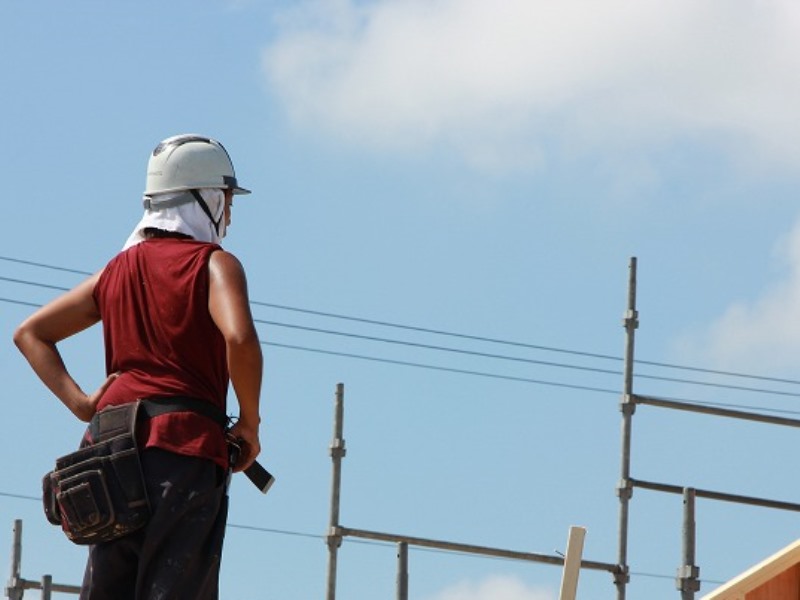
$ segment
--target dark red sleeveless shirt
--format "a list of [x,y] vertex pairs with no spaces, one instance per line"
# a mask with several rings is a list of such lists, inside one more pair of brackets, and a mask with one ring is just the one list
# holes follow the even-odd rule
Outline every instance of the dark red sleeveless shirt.
[[[229,378],[224,338],[214,323],[208,310],[209,290],[209,256],[221,246],[184,239],[157,238],[144,241],[117,255],[104,269],[94,290],[94,297],[102,319],[108,373],[121,372],[100,401],[97,409],[145,398],[184,396],[205,400],[224,411]],[[139,436],[142,447],[156,447],[185,455],[209,458],[225,468],[227,464],[227,450],[221,426],[197,413],[180,412],[155,417],[142,423]]]

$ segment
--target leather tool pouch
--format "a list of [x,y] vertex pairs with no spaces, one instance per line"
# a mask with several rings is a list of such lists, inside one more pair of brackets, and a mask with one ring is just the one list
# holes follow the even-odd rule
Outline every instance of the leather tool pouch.
[[57,459],[55,469],[43,477],[43,500],[46,517],[53,524],[60,525],[69,539],[77,544],[94,544],[109,541],[126,535],[144,526],[151,515],[136,440],[136,423],[139,408],[139,401],[105,409],[96,414],[89,426],[87,438],[79,450]]

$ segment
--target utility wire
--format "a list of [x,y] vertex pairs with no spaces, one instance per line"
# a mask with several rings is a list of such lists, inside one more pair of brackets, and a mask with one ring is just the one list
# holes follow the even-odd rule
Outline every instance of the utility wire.
[[[378,320],[369,319],[252,300],[251,304],[277,309],[381,326],[484,342],[617,361],[622,361],[621,357],[538,345],[401,324]],[[332,335],[336,335],[394,344],[398,344],[499,359],[523,362],[561,368],[566,368],[610,374],[621,375],[619,371],[499,355],[390,339],[342,332],[256,319],[256,321],[275,326],[288,327]],[[779,378],[651,361],[635,360],[636,363],[665,368],[686,370],[702,373],[760,380],[778,383],[800,384],[798,380]],[[644,374],[637,374],[638,378],[656,380],[785,396],[800,397],[800,393],[796,393],[733,385]],[[90,275],[89,272],[3,256],[0,256],[0,260],[49,269],[85,275]],[[0,280],[26,285],[65,291],[69,288],[25,280],[0,276]],[[39,306],[33,304],[0,297],[0,301],[30,306]]]
[[330,335],[342,336],[350,338],[412,347],[447,352],[455,353],[479,357],[521,362],[543,366],[565,368],[615,375],[622,375],[620,371],[566,364],[540,360],[468,350],[450,347],[372,336],[299,325],[253,318],[255,322],[268,325]]
[[23,301],[13,299],[5,298],[0,297],[0,302],[2,302],[20,305],[32,307],[36,308],[40,308],[42,306],[41,304]]
[[[403,361],[316,348],[265,341],[259,341],[262,345],[327,355],[416,368],[439,371],[511,381],[599,393],[619,395],[619,390],[578,385],[520,377],[419,363],[407,361]],[[767,413],[794,415],[800,415],[800,411],[759,406],[750,406],[732,403],[724,403],[694,400],[679,398],[661,398],[667,400],[711,407],[760,411]]]
[[619,395],[619,390],[607,389],[526,378],[462,369],[405,361],[382,358],[371,356],[348,353],[273,342],[261,341],[262,345],[270,346],[336,356],[389,364],[469,375],[519,382],[536,384],[587,391]]
[[20,264],[39,267],[42,268],[89,276],[93,273],[90,272],[57,266],[10,257],[0,256],[0,260]]
[[70,288],[59,286],[24,280],[2,276],[0,276],[0,280],[8,282],[43,288],[56,290],[61,291],[68,291]]
[[[448,347],[352,333],[259,319],[253,319],[258,323],[316,333],[340,336],[357,339],[427,349],[473,356],[519,362],[557,368],[561,368],[619,376],[623,375],[623,371],[605,369],[504,355]],[[800,392],[791,392],[701,381],[644,374],[636,374],[636,378],[712,387],[793,397],[800,397]]]
[[42,498],[26,495],[0,491],[0,496],[18,499],[28,500],[32,501],[41,502]]
[[[340,352],[279,343],[264,343],[272,346],[371,361],[441,371],[535,384],[594,392],[618,394],[617,390],[557,382],[471,370],[454,368]],[[564,368],[609,374],[622,375],[619,371],[529,359],[460,349],[349,333],[258,319],[253,320],[259,323],[303,330],[311,332],[343,336],[391,344],[397,344],[436,350],[498,359],[509,360],[552,367]],[[677,382],[719,388],[795,397],[800,397],[800,393],[796,393],[707,382],[663,377],[638,373],[637,378]],[[37,307],[41,305],[4,298],[0,298],[0,302],[8,302]],[[798,414],[791,411],[782,411],[770,408],[760,408],[765,411]],[[719,405],[717,406],[742,407],[738,405]],[[33,284],[48,287],[55,287],[44,284]],[[10,278],[0,277],[4,281]],[[710,406],[714,403],[704,403]]]
[[[571,369],[620,376],[622,371],[546,361],[456,348],[339,331],[255,318],[255,322],[268,325],[330,335],[334,335],[389,344],[402,345],[446,352],[532,364],[550,367]],[[800,393],[679,378],[638,373],[637,378],[759,393],[800,398]],[[610,356],[551,348],[513,342],[507,342],[511,345],[569,353],[575,355],[603,358],[615,358]],[[26,285],[64,291],[69,288],[14,278],[0,276],[0,280]],[[397,326],[408,329],[448,335],[470,339],[480,339],[497,343],[499,340],[444,332],[415,327]],[[767,381],[786,383],[800,383],[793,380],[738,374],[739,377],[749,377]],[[36,304],[0,297],[0,301],[30,306],[41,306]],[[663,363],[657,363],[650,361],[635,361],[641,364],[668,366]],[[726,373],[705,369],[693,369],[699,372],[722,374]],[[324,314],[317,311],[310,311],[303,309],[292,309],[299,312],[308,312],[314,314]],[[352,318],[362,322],[372,322],[366,319]],[[252,304],[267,305],[267,303],[253,301]],[[373,322],[377,324],[385,324],[385,322]],[[681,368],[673,365],[672,368]],[[275,307],[280,305],[269,305]]]
[[295,531],[276,529],[250,525],[232,523],[228,523],[225,525],[230,528],[246,530],[267,533],[291,536],[307,538],[320,539],[325,540],[326,536],[319,534],[314,534]]
[[400,324],[392,322],[370,319],[295,307],[252,300],[250,304],[282,310],[356,322],[367,324],[451,337],[531,349],[582,356],[586,357],[622,361],[622,357],[565,349],[488,337],[474,335],[416,326]]
[[[558,382],[464,369],[377,357],[275,342],[259,341],[262,345],[366,361],[481,377],[591,392],[619,395],[618,390]],[[686,402],[712,407],[746,409],[781,414],[800,415],[800,411],[726,403],[704,402],[671,398],[671,400]],[[736,386],[662,378],[656,376],[636,375],[640,378],[663,379],[724,388],[747,389]],[[363,337],[389,343],[405,343],[400,341],[324,330],[314,330],[319,332],[356,337]],[[598,371],[605,372],[599,369],[592,369],[571,365],[552,363],[550,366]],[[0,297],[0,302],[8,302],[37,307],[42,305],[4,298]],[[800,395],[769,390],[760,390],[750,387],[748,391],[796,396]],[[268,321],[253,319],[257,322],[280,326],[292,327],[304,329],[314,329]],[[514,357],[487,355],[497,358],[505,358],[540,364],[549,364],[542,361],[535,361]],[[434,349],[470,353],[463,350],[430,346]],[[620,374],[612,371],[605,371],[609,373]]]
[[[524,348],[622,362],[623,358],[619,356],[566,349],[555,347],[474,335],[401,324],[385,321],[362,318],[333,313],[257,301],[251,301],[251,304],[263,306],[271,308],[368,324],[432,334]],[[800,384],[800,380],[780,378],[775,377],[690,366],[635,359],[635,363],[644,365],[718,375],[792,384]]]
[[[604,374],[621,375],[621,371],[531,359],[407,341],[338,331],[255,318],[255,322],[272,326],[288,328],[315,333],[341,336],[368,341],[407,346],[480,357],[534,364],[542,366],[577,370]],[[490,373],[479,371],[453,368],[353,354],[275,343],[264,343],[272,346],[318,353],[426,369],[543,385],[586,391],[617,394],[619,391],[602,388]],[[732,385],[643,374],[636,374],[637,378],[672,382],[717,388],[793,397],[800,397],[800,393]],[[0,280],[8,281],[52,289],[67,289],[40,283],[0,276]],[[0,301],[36,307],[41,305],[0,297]],[[763,408],[761,410],[779,412],[775,409]]]
[[[296,537],[326,541],[327,536],[319,534],[258,526],[253,525],[232,523],[228,522],[225,527],[232,529],[236,529],[261,533]],[[517,559],[490,556],[480,557],[470,553],[465,553],[454,550],[414,546],[408,549],[416,551],[437,554],[457,555],[472,558],[481,558],[516,562]],[[346,543],[374,546],[379,546],[387,548],[395,548],[395,544],[388,542],[372,540],[365,540],[347,537],[342,541]],[[0,497],[4,497],[41,502],[41,498],[22,494],[0,491]],[[674,579],[674,575],[669,575],[640,572],[631,572],[632,576],[661,579]],[[701,580],[707,583],[720,584],[724,582],[706,579]]]

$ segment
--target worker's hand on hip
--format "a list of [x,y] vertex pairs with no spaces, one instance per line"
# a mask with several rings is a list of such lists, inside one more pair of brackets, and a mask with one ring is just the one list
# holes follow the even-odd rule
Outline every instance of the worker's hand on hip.
[[96,391],[86,396],[84,400],[78,404],[72,409],[74,414],[80,419],[85,422],[90,422],[96,412],[98,404],[112,383],[116,380],[120,373],[112,373],[106,379]]

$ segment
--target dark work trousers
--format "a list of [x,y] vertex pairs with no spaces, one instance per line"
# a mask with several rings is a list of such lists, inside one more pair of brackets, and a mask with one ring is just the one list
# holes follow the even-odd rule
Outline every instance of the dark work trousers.
[[222,469],[210,460],[184,456],[151,447],[142,452],[142,465],[153,516],[145,528],[114,541],[90,546],[80,600],[218,600],[218,579],[227,513],[227,494]]

